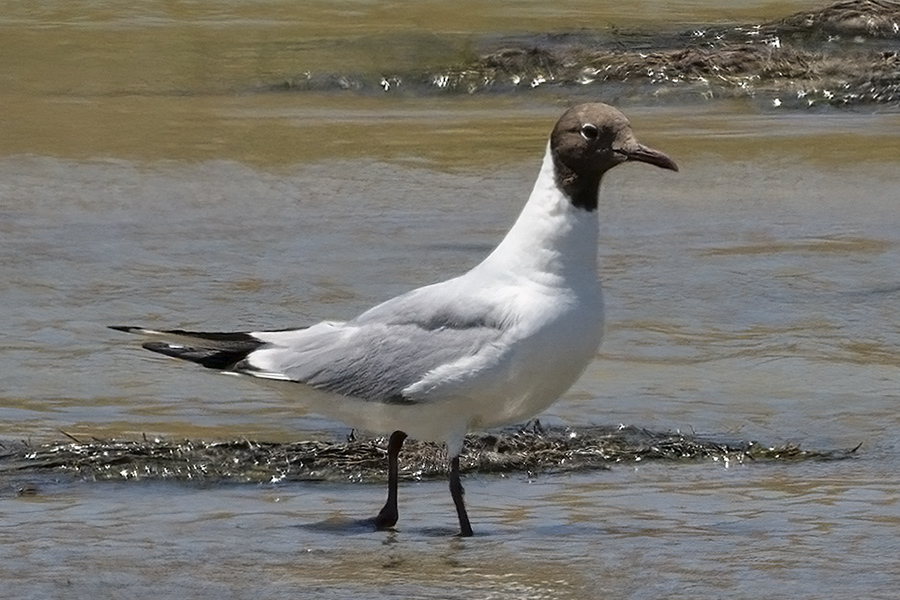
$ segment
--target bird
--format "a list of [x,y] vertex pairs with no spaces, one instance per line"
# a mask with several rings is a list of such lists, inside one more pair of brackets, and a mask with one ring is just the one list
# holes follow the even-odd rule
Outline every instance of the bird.
[[678,166],[668,155],[638,143],[626,116],[605,103],[583,103],[565,110],[552,129],[534,188],[509,232],[485,259],[462,275],[404,293],[380,304],[347,321],[325,321],[300,329],[234,332],[193,332],[180,329],[158,330],[132,326],[109,326],[117,330],[150,337],[142,346],[148,350],[213,369],[272,381],[317,413],[374,434],[388,436],[388,497],[381,511],[368,521],[377,530],[393,529],[398,521],[398,457],[406,437],[446,443],[451,497],[456,509],[461,537],[473,536],[460,477],[459,461],[466,432],[528,420],[552,404],[581,376],[601,344],[604,318],[603,297],[598,276],[598,197],[602,177],[611,169],[626,162],[641,162],[677,172]]

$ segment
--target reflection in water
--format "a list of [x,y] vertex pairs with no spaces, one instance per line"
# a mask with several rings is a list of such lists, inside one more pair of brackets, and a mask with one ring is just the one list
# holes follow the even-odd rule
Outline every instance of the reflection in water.
[[367,509],[373,488],[356,489],[345,484],[193,488],[183,485],[75,485],[25,499],[1,501],[7,526],[0,534],[0,573],[6,583],[39,592],[64,588],[77,598],[99,590],[153,589],[159,597],[220,597],[224,593],[240,596],[265,592],[268,597],[336,597],[509,598],[655,597],[687,588],[693,597],[778,595],[786,588],[799,597],[815,597],[823,586],[840,596],[866,589],[877,599],[891,584],[897,508],[881,508],[880,526],[864,533],[858,528],[874,506],[894,506],[892,484],[857,477],[858,464],[836,469],[835,465],[804,470],[785,466],[774,469],[652,468],[613,472],[600,482],[593,476],[471,482],[483,498],[471,507],[479,512],[484,529],[474,539],[454,539],[441,516],[446,500],[442,484],[418,484],[403,490],[414,506],[401,530],[375,534],[313,524],[344,520]]

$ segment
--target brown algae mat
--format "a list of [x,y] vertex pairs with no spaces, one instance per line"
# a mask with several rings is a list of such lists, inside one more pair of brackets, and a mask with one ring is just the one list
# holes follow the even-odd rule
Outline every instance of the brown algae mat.
[[605,24],[570,32],[531,33],[472,41],[473,50],[457,61],[428,70],[386,73],[373,79],[350,73],[307,73],[265,86],[274,91],[347,90],[423,94],[446,93],[520,93],[540,89],[586,93],[597,87],[616,99],[639,98],[660,101],[668,98],[675,101],[722,98],[753,98],[770,106],[799,109],[822,106],[891,105],[900,104],[900,2],[889,0],[844,0],[768,22],[697,25],[683,32],[628,30]]
[[[208,442],[204,441],[151,439],[131,440],[77,440],[70,437],[69,442],[34,445],[24,442],[0,441],[0,476],[66,475],[87,480],[158,480],[267,483],[287,481],[323,481],[380,482],[386,479],[387,442],[385,438],[349,439],[345,442],[303,441],[283,444],[243,440]],[[542,427],[536,422],[521,429],[468,435],[461,459],[461,470],[470,473],[514,473],[531,474],[607,469],[612,465],[643,461],[744,463],[748,461],[784,461],[840,459],[852,456],[857,449],[820,451],[802,449],[796,445],[769,446],[754,442],[724,442],[681,432],[654,432],[634,427]],[[446,455],[441,444],[408,440],[400,456],[401,479],[412,480],[445,477]]]

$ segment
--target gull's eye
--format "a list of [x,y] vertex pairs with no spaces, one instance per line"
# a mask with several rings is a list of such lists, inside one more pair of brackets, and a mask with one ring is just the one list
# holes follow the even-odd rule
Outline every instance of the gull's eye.
[[582,126],[580,132],[583,138],[588,141],[594,141],[598,138],[599,134],[599,129],[594,125],[589,123]]

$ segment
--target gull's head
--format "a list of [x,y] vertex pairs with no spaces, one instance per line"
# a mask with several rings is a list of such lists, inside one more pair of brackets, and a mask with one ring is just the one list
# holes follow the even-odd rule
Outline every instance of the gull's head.
[[574,205],[587,210],[596,210],[600,179],[608,170],[622,163],[632,161],[643,162],[674,171],[679,170],[674,161],[665,154],[640,144],[633,134],[630,123],[620,111],[608,105],[600,103],[589,103],[576,106],[566,111],[559,119],[550,137],[550,150],[554,163],[557,185],[567,195]]

